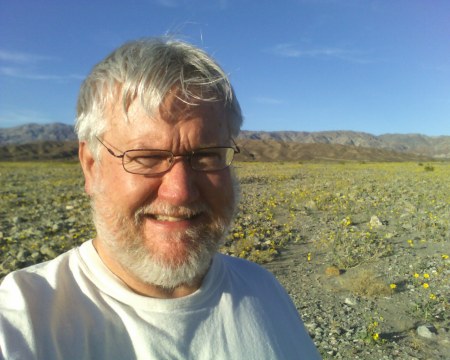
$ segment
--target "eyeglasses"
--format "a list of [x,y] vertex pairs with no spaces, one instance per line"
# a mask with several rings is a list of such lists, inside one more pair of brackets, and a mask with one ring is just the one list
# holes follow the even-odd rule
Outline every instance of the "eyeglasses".
[[211,171],[216,171],[224,169],[230,166],[236,153],[240,153],[240,149],[232,138],[231,140],[235,147],[216,147],[202,148],[194,150],[185,154],[175,154],[167,150],[147,149],[139,149],[127,150],[121,154],[117,154],[107,146],[97,137],[95,138],[104,146],[111,155],[117,158],[121,158],[124,170],[132,174],[147,175],[155,175],[164,173],[170,170],[174,164],[177,157],[183,157],[187,158],[190,165],[193,170],[206,172]]

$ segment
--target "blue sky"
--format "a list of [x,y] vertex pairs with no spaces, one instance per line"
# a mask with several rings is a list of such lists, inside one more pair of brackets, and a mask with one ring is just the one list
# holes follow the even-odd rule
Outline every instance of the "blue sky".
[[202,0],[78,0],[74,1],[48,0],[0,0],[0,127],[9,127],[31,122],[43,123],[58,122],[74,124],[77,93],[81,82],[93,65],[126,40],[169,33],[199,46],[212,54],[230,75],[245,115],[244,130],[279,130],[312,131],[337,130],[363,131],[377,135],[387,133],[420,133],[428,135],[450,135],[450,0]]

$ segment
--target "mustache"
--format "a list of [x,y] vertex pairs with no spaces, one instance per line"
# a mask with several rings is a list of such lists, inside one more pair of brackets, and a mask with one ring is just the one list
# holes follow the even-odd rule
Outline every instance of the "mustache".
[[196,216],[200,214],[205,214],[212,217],[212,211],[206,204],[202,203],[197,203],[186,206],[181,206],[175,205],[165,202],[158,202],[156,203],[151,203],[143,206],[137,209],[134,214],[135,223],[140,224],[145,216],[152,215],[159,215],[177,217],[181,217],[190,218]]

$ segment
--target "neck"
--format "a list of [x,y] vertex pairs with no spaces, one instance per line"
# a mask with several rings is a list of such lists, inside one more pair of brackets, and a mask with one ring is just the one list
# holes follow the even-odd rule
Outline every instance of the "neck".
[[141,295],[154,298],[167,299],[172,299],[187,296],[198,290],[202,284],[203,276],[200,277],[191,284],[182,284],[174,288],[167,288],[143,282],[120,264],[109,253],[102,243],[97,237],[93,241],[93,245],[102,261],[107,266],[109,270],[122,280],[123,283],[127,285],[129,289],[138,294]]

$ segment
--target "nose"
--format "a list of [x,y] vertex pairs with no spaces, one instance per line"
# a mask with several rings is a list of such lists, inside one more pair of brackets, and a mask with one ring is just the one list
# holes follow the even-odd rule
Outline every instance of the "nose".
[[183,158],[178,158],[169,171],[163,174],[158,191],[158,197],[163,200],[167,201],[173,205],[187,205],[196,201],[199,196],[199,192],[196,181],[197,172],[191,168],[187,159]]

